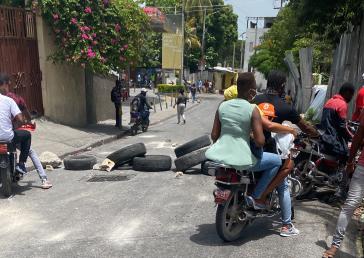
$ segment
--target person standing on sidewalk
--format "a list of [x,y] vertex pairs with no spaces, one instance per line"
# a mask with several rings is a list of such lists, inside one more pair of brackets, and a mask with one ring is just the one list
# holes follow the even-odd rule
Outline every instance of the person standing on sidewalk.
[[187,102],[187,98],[184,94],[184,90],[182,88],[179,92],[179,96],[178,96],[176,104],[174,105],[174,109],[177,104],[177,116],[178,120],[177,124],[181,123],[180,122],[180,118],[182,117],[184,125],[186,123],[185,112]]
[[191,94],[192,98],[192,102],[193,104],[196,100],[196,94],[197,90],[195,82],[194,85],[193,83],[190,89]]
[[122,87],[122,84],[120,80],[116,80],[115,85],[111,92],[111,100],[114,104],[115,108],[115,118],[116,122],[115,127],[121,128],[121,105],[122,95],[121,91]]
[[[31,123],[31,116],[26,104],[23,98],[20,96],[12,92],[10,92],[9,87],[3,87],[1,88],[0,89],[0,93],[14,100],[23,115],[25,124],[26,123]],[[29,156],[31,159],[33,164],[36,169],[39,176],[41,180],[41,187],[44,189],[48,189],[52,187],[52,185],[48,180],[47,174],[46,173],[42,165],[36,152],[31,148],[29,150]]]
[[330,248],[324,252],[323,257],[327,258],[334,257],[342,242],[348,225],[351,219],[355,209],[360,205],[364,196],[364,151],[361,154],[356,168],[354,172],[355,162],[355,158],[357,153],[361,146],[364,139],[364,113],[362,112],[359,119],[360,125],[358,130],[353,139],[348,160],[346,166],[346,170],[348,177],[352,176],[347,198],[341,210],[337,223],[335,233],[334,232],[332,243]]

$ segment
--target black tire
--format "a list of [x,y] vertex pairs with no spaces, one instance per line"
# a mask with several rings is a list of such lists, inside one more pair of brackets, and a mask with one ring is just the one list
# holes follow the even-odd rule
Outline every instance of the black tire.
[[115,167],[117,167],[129,162],[134,158],[137,157],[144,156],[146,153],[146,148],[144,144],[142,143],[136,143],[138,144],[133,144],[125,147],[108,155],[107,158],[111,160],[115,163]]
[[135,157],[133,160],[133,170],[137,171],[150,172],[170,171],[171,169],[172,164],[172,160],[170,156],[158,155],[148,155],[150,156],[140,157]]
[[[6,167],[8,168],[2,168],[0,169],[2,186],[2,191],[4,196],[7,197],[11,196],[12,194],[12,185],[11,170],[10,166]],[[11,164],[7,164],[9,165]]]
[[88,155],[81,155],[77,156],[70,156],[64,159],[63,163],[66,170],[88,170],[93,168],[93,167],[97,162],[97,161],[96,157]]
[[211,141],[208,135],[204,135],[200,137],[186,143],[182,145],[175,148],[175,154],[177,158],[178,158],[194,151],[210,145],[211,143]]
[[[242,203],[238,202],[234,205],[234,196],[238,200],[237,193],[232,194],[224,205],[218,205],[216,213],[216,227],[217,233],[221,239],[227,242],[231,242],[236,240],[240,238],[244,229],[249,223],[247,220],[243,221],[239,221],[239,216],[237,211],[238,207],[242,207]],[[229,230],[229,223],[227,223],[228,220],[232,221],[232,224]]]
[[186,170],[204,162],[207,160],[205,153],[209,147],[204,147],[206,148],[199,149],[178,158],[174,160],[177,171],[186,171]]
[[204,162],[202,163],[201,164],[201,174],[209,176],[211,176],[208,174],[209,164],[208,162]]

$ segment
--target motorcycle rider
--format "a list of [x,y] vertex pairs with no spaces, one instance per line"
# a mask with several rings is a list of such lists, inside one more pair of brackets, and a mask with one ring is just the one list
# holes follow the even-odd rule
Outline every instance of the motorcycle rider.
[[[0,93],[4,95],[13,99],[18,106],[23,115],[25,119],[25,123],[31,123],[31,116],[26,104],[24,100],[21,96],[19,96],[12,92],[10,92],[9,87],[1,87],[0,89]],[[36,152],[31,148],[30,148],[29,152],[29,156],[31,159],[36,169],[41,180],[41,185],[42,189],[48,189],[52,187],[52,185],[48,179],[47,175],[42,165]]]
[[250,203],[255,209],[264,209],[266,208],[255,202],[264,191],[276,174],[281,165],[281,161],[278,155],[265,152],[262,153],[261,157],[257,157],[252,153],[250,141],[250,132],[253,131],[255,145],[261,148],[264,144],[264,137],[261,119],[258,109],[248,102],[256,93],[256,83],[253,73],[240,73],[238,79],[238,98],[221,103],[216,113],[213,128],[211,134],[212,139],[214,143],[206,152],[206,158],[215,162],[225,164],[239,170],[250,170],[256,172],[261,172],[262,176],[251,197],[247,197]]
[[[19,161],[16,167],[16,171],[22,175],[27,173],[25,165],[28,157],[31,144],[31,136],[30,132],[22,130],[13,130],[13,120],[21,125],[25,123],[22,113],[13,99],[10,98],[1,94],[0,95],[0,140],[5,141],[12,142],[20,146],[20,152]],[[5,89],[9,87],[10,80],[8,76],[4,73],[0,73],[0,90],[5,92]]]
[[[273,71],[268,75],[267,86],[267,90],[265,94],[257,95],[252,102],[259,106],[265,115],[267,117],[274,122],[282,124],[281,123],[286,120],[297,125],[303,132],[316,137],[319,135],[316,129],[305,122],[294,108],[283,100],[282,101],[281,95],[285,90],[286,76],[283,72],[277,71]],[[299,235],[299,230],[294,227],[291,220],[292,214],[291,205],[291,201],[287,177],[293,168],[293,162],[289,159],[283,161],[284,165],[280,171],[280,172],[263,193],[262,198],[263,200],[267,195],[267,194],[277,187],[277,189],[280,201],[280,206],[282,209],[282,225],[280,236],[286,236]],[[276,143],[269,131],[265,131],[266,140],[265,151],[277,153]]]
[[364,152],[362,152],[359,158],[355,171],[354,172],[355,164],[355,158],[362,145],[364,138],[364,112],[360,116],[360,125],[358,130],[353,138],[349,156],[346,165],[346,172],[348,176],[352,176],[349,189],[347,198],[343,206],[339,215],[335,232],[333,236],[331,247],[325,251],[322,257],[327,258],[334,257],[337,251],[340,247],[342,241],[344,237],[346,229],[351,219],[355,209],[360,205],[364,196]]
[[[353,98],[355,91],[353,84],[346,82],[341,87],[338,93],[328,100],[324,106],[322,116],[321,123],[318,127],[325,132],[321,136],[322,147],[324,153],[335,156],[341,164],[346,162],[348,154],[348,142],[353,136],[349,130],[347,124],[347,118],[348,104]],[[345,198],[347,185],[347,176],[344,171],[343,179],[340,184],[338,191],[335,193],[335,197],[340,198]]]
[[132,104],[135,103],[137,103],[137,110],[140,114],[144,122],[145,121],[149,121],[149,109],[153,109],[152,108],[148,102],[146,97],[147,93],[148,92],[146,88],[142,88],[140,94],[139,94],[133,98]]

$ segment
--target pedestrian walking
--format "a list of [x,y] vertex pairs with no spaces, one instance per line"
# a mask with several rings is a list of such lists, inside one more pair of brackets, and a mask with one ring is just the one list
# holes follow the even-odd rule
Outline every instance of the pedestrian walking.
[[177,104],[177,117],[178,121],[177,124],[181,123],[180,122],[180,118],[182,117],[184,125],[186,123],[185,112],[186,107],[187,103],[187,98],[184,94],[184,90],[182,88],[179,92],[179,93],[176,104],[174,105],[174,109]]
[[120,80],[116,80],[115,85],[111,92],[111,100],[114,104],[115,108],[115,118],[116,122],[115,127],[121,128],[121,103],[122,95],[121,91],[122,87],[122,84]]
[[191,87],[190,90],[192,98],[192,102],[193,104],[196,100],[196,94],[197,90],[195,82]]
[[346,166],[346,172],[349,177],[352,176],[349,189],[346,200],[343,206],[342,206],[340,214],[337,221],[335,233],[334,233],[331,246],[328,250],[325,251],[322,257],[325,258],[330,258],[334,257],[340,247],[345,235],[346,230],[349,223],[354,213],[355,209],[359,207],[361,203],[364,196],[364,153],[362,151],[356,166],[356,161],[355,161],[357,153],[361,148],[364,137],[364,113],[362,112],[359,118],[360,125],[358,130],[353,138],[349,156]]

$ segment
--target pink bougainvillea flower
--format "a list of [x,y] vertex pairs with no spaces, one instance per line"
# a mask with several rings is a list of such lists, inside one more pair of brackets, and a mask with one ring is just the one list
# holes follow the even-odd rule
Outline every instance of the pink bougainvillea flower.
[[111,44],[114,45],[118,42],[117,41],[116,39],[111,39]]
[[72,18],[71,21],[72,24],[77,24],[78,22],[76,18]]
[[90,28],[87,26],[81,26],[80,29],[82,32],[86,32],[90,31]]
[[92,33],[92,37],[95,38],[96,38],[97,34],[96,33]]
[[124,48],[120,48],[120,52],[124,51]]
[[59,19],[59,15],[55,13],[55,14],[52,15],[54,20],[58,20]]
[[88,35],[84,33],[80,36],[83,38],[81,39],[88,40],[90,39]]
[[129,48],[128,47],[128,44],[126,44],[122,47],[125,49]]
[[98,40],[97,42],[96,40],[92,42],[93,45],[97,45],[98,44]]
[[84,10],[85,13],[92,13],[92,11],[90,7],[86,7]]
[[87,54],[88,58],[94,58],[96,55],[95,51],[94,53],[91,47],[89,47],[87,51]]
[[118,24],[115,24],[115,30],[116,32],[120,32],[121,28],[122,27]]

